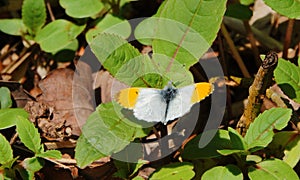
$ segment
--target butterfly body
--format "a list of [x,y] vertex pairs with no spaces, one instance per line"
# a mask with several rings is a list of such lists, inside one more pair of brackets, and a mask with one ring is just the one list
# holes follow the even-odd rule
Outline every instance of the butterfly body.
[[150,122],[161,122],[165,124],[169,121],[173,120],[184,115],[189,112],[192,106],[196,103],[200,101],[212,93],[213,89],[213,85],[209,83],[198,83],[183,87],[179,88],[175,88],[170,82],[164,89],[148,88],[138,88],[134,87],[121,90],[116,96],[116,99],[119,104],[125,108],[133,110],[133,114],[137,119],[144,120]]

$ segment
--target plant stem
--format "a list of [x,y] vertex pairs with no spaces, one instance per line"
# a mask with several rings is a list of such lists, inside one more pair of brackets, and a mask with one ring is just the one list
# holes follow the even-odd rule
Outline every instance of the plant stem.
[[248,19],[247,21],[243,21],[247,34],[248,37],[251,45],[255,61],[256,66],[259,67],[261,64],[261,60],[259,56],[259,51],[256,45],[256,40],[249,24],[249,23]]
[[233,41],[230,36],[224,24],[222,22],[221,27],[221,31],[224,37],[227,42],[230,49],[232,53],[233,57],[236,61],[240,69],[241,70],[244,77],[249,78],[251,77],[244,63],[235,46]]
[[284,44],[283,53],[282,57],[285,59],[289,58],[288,57],[288,50],[290,46],[293,29],[294,23],[295,20],[293,19],[289,19],[287,28],[285,38]]

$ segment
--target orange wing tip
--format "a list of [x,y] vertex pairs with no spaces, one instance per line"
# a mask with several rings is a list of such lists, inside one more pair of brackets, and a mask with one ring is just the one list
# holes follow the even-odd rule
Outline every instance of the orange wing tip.
[[138,96],[139,92],[139,88],[128,88],[126,89],[121,90],[116,94],[115,98],[118,103],[125,108],[129,109],[133,109],[134,108],[137,101]]
[[194,84],[195,88],[191,99],[192,103],[196,103],[199,102],[209,96],[214,90],[214,85],[212,83],[208,83],[204,82],[202,83],[198,83]]

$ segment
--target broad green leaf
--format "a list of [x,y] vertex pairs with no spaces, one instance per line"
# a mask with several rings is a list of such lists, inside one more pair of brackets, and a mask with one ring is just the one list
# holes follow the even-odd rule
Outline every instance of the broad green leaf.
[[36,172],[40,170],[43,166],[44,164],[44,160],[38,157],[34,157],[30,158],[26,158],[22,163],[23,167],[27,170],[34,172]]
[[[84,168],[91,163],[96,160],[106,156],[107,155],[102,154],[94,145],[89,142],[89,140],[82,135],[81,135],[77,141],[77,144],[75,150],[75,158],[77,162],[77,166],[81,168]],[[91,114],[90,118],[92,116]]]
[[280,108],[273,108],[263,112],[263,113],[258,116],[250,126],[244,138],[244,139],[247,144],[249,149],[256,147],[266,147],[272,140],[274,134],[273,130],[275,129],[280,130],[284,128],[287,124],[290,119],[292,113],[292,109]]
[[242,5],[246,5],[246,6],[254,3],[254,0],[240,0],[240,2]]
[[183,162],[181,163],[174,163],[164,166],[161,168],[155,171],[150,177],[150,179],[161,180],[176,180],[191,179],[193,178],[195,174],[193,170],[193,164],[187,162]]
[[116,35],[103,33],[94,38],[94,39],[90,46],[93,52],[101,63],[114,77],[123,82],[131,86],[144,86],[149,85],[152,87],[162,87],[162,80],[160,75],[150,58],[146,55],[141,55],[137,49],[130,45],[127,41]]
[[248,169],[248,174],[250,179],[254,180],[259,179],[280,179],[295,180],[299,180],[299,178],[296,173],[289,165],[282,161],[278,159],[269,159],[271,160],[266,160],[259,163],[254,166],[250,166]]
[[151,18],[147,18],[143,20],[143,21],[138,24],[134,31],[134,35],[137,40],[142,44],[147,45],[152,45],[152,42],[155,36],[155,30],[156,32],[155,24],[158,20],[158,18],[155,18],[155,16]]
[[117,105],[114,106],[111,102],[98,106],[96,111],[90,115],[85,125],[83,126],[82,133],[77,143],[75,157],[80,167],[84,167],[93,161],[101,157],[109,156],[120,151],[125,148],[128,144],[136,138],[145,136],[148,134],[148,130],[143,130],[141,125],[130,121],[121,114],[121,107]]
[[152,59],[147,55],[142,55],[132,46],[126,41],[120,37],[112,34],[108,34],[104,33],[97,36],[90,45],[92,50],[98,59],[107,70],[116,78],[121,81],[131,86],[147,86],[159,88],[163,88],[170,79],[177,87],[193,83],[193,77],[191,73],[181,64],[179,62],[175,61],[169,71],[167,73],[165,70],[169,63],[169,58],[165,56],[161,55],[155,54]]
[[165,1],[159,9],[156,15],[156,23],[152,25],[155,30],[152,46],[153,46],[153,53],[165,55],[169,57],[169,67],[172,66],[173,61],[176,60],[187,69],[198,61],[198,60],[208,49],[217,36],[226,7],[226,0],[196,0],[192,1],[188,0],[176,0],[172,1]]
[[296,166],[300,159],[300,136],[298,132],[294,132],[290,131],[286,132],[287,131],[283,131],[275,134],[272,142],[269,146],[273,153],[274,152],[282,152],[283,150],[284,154],[283,161],[290,165],[292,168]]
[[300,102],[300,68],[288,61],[281,58],[279,58],[277,67],[276,68],[274,72],[275,79],[277,83],[287,96],[292,99],[298,102]]
[[3,109],[8,108],[12,106],[12,102],[11,98],[10,91],[7,87],[1,87],[0,90],[0,95],[1,93],[0,100],[0,109]]
[[228,6],[226,10],[225,15],[231,17],[243,20],[249,20],[252,16],[253,13],[252,12],[248,6],[237,3],[232,4],[228,5]]
[[243,180],[243,175],[241,171],[237,166],[229,164],[230,165],[224,166],[218,166],[213,168],[209,170],[204,173],[201,179],[204,180],[239,180]]
[[300,18],[300,10],[299,12],[300,6],[300,1],[298,0],[286,0],[282,1],[274,0],[264,0],[265,3],[269,6],[275,11],[282,15],[286,16],[290,18]]
[[77,18],[83,18],[92,16],[100,12],[101,10],[104,6],[101,0],[87,0],[83,1],[65,0],[59,0],[60,5],[66,10],[66,14],[72,17]]
[[24,24],[28,29],[30,34],[31,34],[35,35],[41,28],[45,23],[46,21],[46,9],[45,5],[44,0],[25,0],[23,1],[22,10],[22,19]]
[[247,146],[244,140],[244,139],[237,131],[230,127],[228,127],[228,130],[232,146],[233,149],[242,150],[248,149],[247,148]]
[[124,39],[128,38],[130,36],[131,32],[131,27],[128,21],[112,15],[111,14],[107,14],[95,27],[89,30],[86,34],[86,38],[88,43],[90,44],[95,36],[103,32],[114,34],[121,36]]
[[216,151],[218,150],[227,149],[231,149],[232,147],[228,131],[224,130],[218,130],[216,134],[212,140],[203,148],[199,149],[199,141],[201,137],[201,136],[205,136],[206,133],[210,133],[210,131],[208,131],[198,135],[198,136],[190,141],[185,145],[184,150],[182,156],[183,158],[191,160],[198,159],[205,159],[217,157],[222,156]]
[[37,129],[29,120],[23,117],[19,116],[17,116],[16,124],[17,126],[17,130],[19,137],[26,147],[32,151],[37,154],[42,153],[42,148],[40,136]]
[[1,20],[0,21],[0,31],[1,31],[7,34],[11,35],[20,36],[24,35],[26,31],[26,27],[25,26],[23,23],[22,19],[3,19]]
[[1,133],[0,136],[0,164],[4,165],[5,164],[13,160],[13,153],[9,143],[6,139]]
[[144,164],[148,163],[148,161],[143,160],[139,159],[137,163],[132,163],[126,162],[115,160],[114,161],[114,165],[116,166],[117,170],[117,172],[112,176],[125,179],[131,175],[135,174]]
[[22,166],[26,169],[28,178],[26,179],[33,179],[34,175],[34,173],[40,170],[44,165],[44,160],[40,158],[36,157],[31,157],[33,158],[27,158],[22,162]]
[[246,160],[248,163],[253,162],[254,162],[258,163],[262,161],[262,159],[260,156],[256,155],[253,155],[249,154],[251,155],[247,155]]
[[59,19],[52,22],[46,25],[43,29],[38,32],[35,38],[35,40],[41,47],[44,51],[54,53],[52,52],[57,52],[65,47],[71,42],[84,30],[85,26],[85,25],[80,26],[76,25],[69,21],[63,19]]
[[227,156],[232,154],[241,153],[245,153],[245,150],[231,149],[225,149],[221,150],[217,150],[217,152],[224,156]]
[[28,117],[28,113],[23,109],[19,108],[12,108],[10,109],[0,109],[0,129],[5,129],[13,126],[16,125],[16,121],[18,116],[22,116],[22,117],[26,118]]
[[36,155],[37,157],[46,158],[61,159],[62,157],[62,155],[60,151],[56,150],[48,150],[46,151]]

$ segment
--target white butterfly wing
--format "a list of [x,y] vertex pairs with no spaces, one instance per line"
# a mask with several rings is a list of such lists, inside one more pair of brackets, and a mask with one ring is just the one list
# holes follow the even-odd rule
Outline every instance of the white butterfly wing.
[[134,114],[135,117],[141,120],[144,120],[150,122],[160,122],[165,120],[166,103],[162,97],[161,92],[161,90],[157,89],[146,88],[142,88],[139,93],[138,99],[136,104],[133,110]]
[[175,98],[173,99],[169,102],[168,111],[165,124],[168,121],[173,120],[184,115],[189,112],[193,104],[191,101],[191,98],[194,91],[195,87],[194,85],[190,85],[178,89]]

